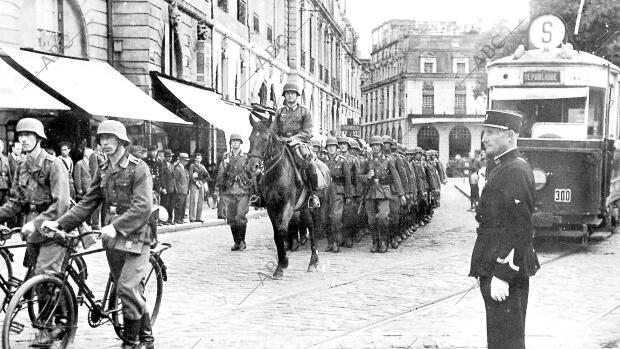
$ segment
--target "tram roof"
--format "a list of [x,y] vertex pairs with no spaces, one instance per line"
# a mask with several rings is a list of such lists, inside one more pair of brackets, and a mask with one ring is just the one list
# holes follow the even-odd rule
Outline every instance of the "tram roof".
[[535,49],[524,51],[520,58],[515,54],[492,61],[487,65],[487,69],[494,66],[506,65],[515,66],[522,65],[541,64],[576,65],[592,65],[606,68],[608,64],[613,71],[620,72],[620,68],[607,60],[584,51],[578,51],[566,46],[548,49]]

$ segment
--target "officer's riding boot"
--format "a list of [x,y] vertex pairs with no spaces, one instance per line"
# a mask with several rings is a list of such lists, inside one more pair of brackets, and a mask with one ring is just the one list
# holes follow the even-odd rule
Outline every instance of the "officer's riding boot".
[[320,200],[316,194],[318,190],[318,177],[314,163],[310,162],[306,168],[306,171],[311,189],[311,191],[309,199],[308,204],[310,208],[316,208],[320,207]]
[[140,344],[139,337],[140,328],[141,328],[142,319],[135,320],[131,320],[124,317],[123,339],[123,343],[121,347],[123,349],[138,349]]
[[244,225],[239,226],[238,236],[239,240],[239,246],[241,250],[245,250],[246,249],[246,245],[245,238],[247,225],[244,224]]
[[140,349],[155,349],[154,342],[154,338],[152,332],[152,328],[150,315],[147,313],[142,316],[140,329],[139,333]]
[[236,226],[230,226],[231,231],[233,236],[234,244],[231,248],[231,251],[236,251],[240,250],[239,239],[239,231],[238,226],[234,225]]

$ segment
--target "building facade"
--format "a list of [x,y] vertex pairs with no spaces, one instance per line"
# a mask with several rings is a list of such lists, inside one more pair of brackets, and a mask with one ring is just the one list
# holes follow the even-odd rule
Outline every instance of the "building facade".
[[483,97],[474,97],[477,74],[474,58],[474,45],[480,29],[475,25],[465,25],[454,22],[423,22],[412,20],[393,20],[382,24],[372,31],[373,42],[371,56],[362,79],[363,111],[362,134],[367,140],[372,134],[389,135],[408,147],[420,146],[424,149],[434,149],[439,151],[441,161],[445,163],[456,155],[467,156],[475,150],[481,148],[481,127],[476,125],[484,120],[486,101]]

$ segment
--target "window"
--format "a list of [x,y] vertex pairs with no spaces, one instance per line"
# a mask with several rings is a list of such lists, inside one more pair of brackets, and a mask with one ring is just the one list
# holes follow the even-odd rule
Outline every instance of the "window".
[[466,66],[464,62],[458,62],[457,65],[456,73],[459,74],[466,74]]
[[220,7],[223,11],[228,12],[228,0],[218,0],[218,7]]
[[455,114],[466,114],[466,94],[456,92],[455,97]]
[[244,24],[246,24],[246,14],[247,4],[246,0],[238,0],[237,3],[237,17],[238,21]]
[[269,24],[267,27],[267,38],[268,42],[273,44],[273,30],[271,26]]
[[254,13],[253,16],[253,28],[254,32],[259,33],[260,33],[260,29],[259,18],[258,14]]
[[424,65],[424,73],[433,73],[433,63],[431,62],[425,62]]
[[422,113],[427,115],[432,114],[434,114],[434,95],[430,94],[426,94],[424,95],[423,96],[423,109]]

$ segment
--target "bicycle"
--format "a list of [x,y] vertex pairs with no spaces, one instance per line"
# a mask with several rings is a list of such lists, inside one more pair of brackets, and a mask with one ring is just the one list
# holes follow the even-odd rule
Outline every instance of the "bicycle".
[[[4,297],[0,311],[4,311],[8,304],[15,289],[17,289],[24,281],[14,276],[12,264],[14,261],[14,256],[10,249],[23,248],[27,247],[26,243],[5,246],[6,241],[10,239],[12,235],[21,231],[21,227],[12,228],[12,229],[2,225],[0,228],[0,256],[5,267],[5,269],[0,270],[0,290],[4,293]],[[26,273],[24,280],[28,278],[32,271],[32,268],[29,268]]]
[[[78,314],[78,307],[85,304],[88,309],[88,325],[93,328],[111,322],[118,337],[122,340],[122,316],[118,315],[122,310],[111,275],[109,277],[102,300],[97,300],[81,275],[82,269],[75,270],[73,261],[81,258],[86,255],[102,252],[106,249],[100,248],[88,251],[76,252],[81,239],[89,235],[102,235],[99,231],[71,234],[55,230],[54,239],[67,248],[60,272],[34,276],[22,284],[15,292],[7,308],[2,330],[2,344],[4,349],[29,347],[42,336],[46,337],[54,347],[65,348],[72,343],[77,330]],[[145,280],[145,292],[151,284],[156,288],[154,297],[146,296],[147,300],[155,299],[150,310],[152,326],[157,318],[163,292],[163,284],[167,279],[166,267],[161,257],[162,252],[172,247],[169,243],[163,243],[151,251],[150,262],[151,266]],[[78,287],[77,296],[70,283],[69,279]],[[155,276],[155,282],[148,282]]]

